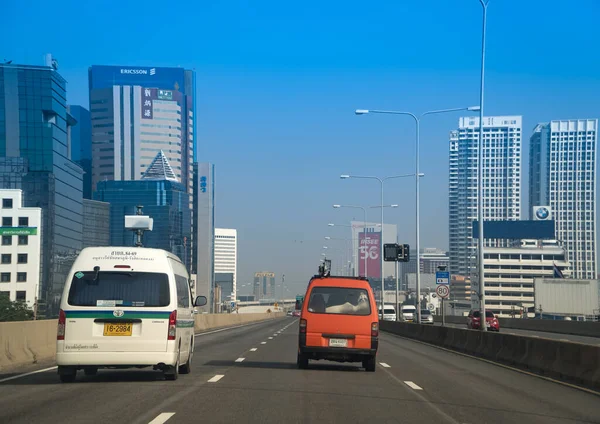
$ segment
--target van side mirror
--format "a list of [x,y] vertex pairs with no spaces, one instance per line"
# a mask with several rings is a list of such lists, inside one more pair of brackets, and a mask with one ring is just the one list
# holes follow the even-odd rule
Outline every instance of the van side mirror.
[[204,296],[197,296],[194,302],[194,306],[198,307],[205,306],[207,303],[207,298]]

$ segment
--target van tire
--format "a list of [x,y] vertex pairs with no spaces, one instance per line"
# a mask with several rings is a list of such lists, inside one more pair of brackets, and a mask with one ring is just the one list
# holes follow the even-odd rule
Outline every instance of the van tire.
[[60,380],[63,383],[72,383],[76,380],[77,370],[76,368],[70,367],[65,367],[59,366],[58,368],[58,372]]
[[367,372],[374,372],[376,368],[376,358],[374,355],[369,357],[362,362],[363,366]]
[[84,368],[84,374],[87,376],[93,376],[97,375],[98,369],[97,367],[88,367]]
[[180,347],[178,350],[176,364],[173,366],[169,366],[164,370],[164,374],[165,380],[173,381],[178,379],[179,371],[180,351]]
[[183,374],[187,374],[191,373],[191,365],[194,347],[193,338],[190,344],[190,348],[188,358],[185,364],[179,367],[179,373]]
[[298,352],[297,359],[297,365],[299,369],[304,369],[308,368],[308,365],[309,361],[307,356],[303,354],[299,353]]

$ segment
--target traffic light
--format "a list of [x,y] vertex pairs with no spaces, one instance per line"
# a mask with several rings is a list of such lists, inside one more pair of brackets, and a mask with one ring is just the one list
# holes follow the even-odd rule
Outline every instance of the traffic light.
[[399,262],[408,262],[410,258],[410,249],[408,244],[401,244],[403,245],[395,244],[384,244],[384,261]]

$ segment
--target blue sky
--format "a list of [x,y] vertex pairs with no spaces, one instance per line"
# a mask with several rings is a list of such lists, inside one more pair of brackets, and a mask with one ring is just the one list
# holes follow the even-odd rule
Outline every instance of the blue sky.
[[[217,164],[217,225],[239,229],[239,283],[251,281],[253,271],[270,270],[283,274],[293,293],[304,291],[308,277],[315,272],[326,235],[349,238],[349,233],[327,227],[327,222],[345,223],[356,215],[351,210],[333,210],[332,203],[371,205],[379,203],[377,186],[367,181],[340,181],[340,173],[390,175],[414,172],[414,126],[408,118],[384,116],[354,116],[355,108],[408,110],[416,113],[443,108],[469,106],[478,104],[481,10],[478,0],[308,1],[301,4],[277,1],[205,0],[201,2],[117,1],[90,2],[66,1],[51,4],[37,0],[3,1],[0,57],[26,64],[41,64],[44,53],[52,53],[59,61],[61,74],[68,80],[69,103],[87,105],[87,69],[91,64],[157,66],[181,66],[197,70],[198,146],[199,159]],[[523,161],[523,197],[526,201],[528,137],[536,123],[556,119],[600,117],[599,1],[492,0],[489,9],[486,78],[486,115],[522,115],[524,120]],[[457,126],[459,114],[425,118],[422,128],[422,235],[422,246],[447,248],[447,133]],[[386,221],[399,225],[399,241],[414,244],[414,183],[397,179],[386,187],[386,202],[402,205],[386,214]],[[527,202],[523,202],[523,211],[527,217]]]

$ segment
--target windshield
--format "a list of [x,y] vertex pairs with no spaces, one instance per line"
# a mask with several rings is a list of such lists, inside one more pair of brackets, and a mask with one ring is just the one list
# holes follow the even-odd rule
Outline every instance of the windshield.
[[431,311],[427,310],[421,310],[421,315],[423,316],[427,315],[431,315]]
[[103,307],[127,306],[132,307],[163,307],[170,305],[170,296],[168,278],[167,274],[160,273],[100,271],[97,276],[95,271],[77,271],[73,277],[68,297],[68,304],[74,306]]
[[370,315],[371,309],[367,290],[363,289],[332,287],[316,287],[312,289],[308,305],[308,311],[314,313],[333,314],[356,315]]
[[395,314],[395,310],[394,309],[386,308],[384,310],[384,314]]

